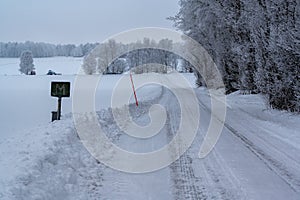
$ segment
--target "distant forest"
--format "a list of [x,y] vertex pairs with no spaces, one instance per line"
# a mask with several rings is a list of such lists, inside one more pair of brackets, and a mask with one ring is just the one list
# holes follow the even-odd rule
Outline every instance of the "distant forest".
[[34,42],[29,41],[22,43],[14,42],[10,42],[6,43],[0,42],[0,57],[17,58],[19,58],[23,51],[31,51],[33,55],[34,58],[43,57],[66,56],[78,57],[82,57],[86,55],[99,44],[97,43],[89,43],[77,45],[71,44],[60,44],[56,45],[47,43],[39,42]]

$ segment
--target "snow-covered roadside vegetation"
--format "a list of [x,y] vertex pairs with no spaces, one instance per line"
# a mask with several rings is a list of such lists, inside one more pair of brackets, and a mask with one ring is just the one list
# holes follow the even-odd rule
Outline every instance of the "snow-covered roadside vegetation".
[[170,18],[175,21],[175,26],[200,43],[208,51],[213,58],[219,69],[222,73],[227,93],[233,92],[237,90],[241,90],[245,93],[261,93],[265,95],[271,108],[300,112],[300,83],[299,76],[300,50],[299,46],[300,34],[300,3],[296,0],[255,0],[251,1],[243,0],[232,1],[204,0],[195,1],[191,0],[179,0],[180,10],[176,16]]

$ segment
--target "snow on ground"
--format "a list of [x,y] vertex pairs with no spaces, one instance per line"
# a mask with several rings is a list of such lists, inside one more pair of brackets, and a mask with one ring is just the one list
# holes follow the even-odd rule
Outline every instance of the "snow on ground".
[[[47,58],[32,58],[34,59],[34,63],[33,63],[36,70],[35,70],[37,75],[46,75],[48,71],[48,70],[52,70],[58,73],[62,73],[64,75],[73,75],[77,73],[78,69],[81,65],[83,60],[83,58],[66,57],[51,57]],[[0,58],[0,75],[20,75],[19,69],[20,59],[18,58]]]
[[[61,121],[50,123],[50,111],[55,110],[57,102],[56,98],[50,97],[50,82],[54,80],[59,80],[70,81],[73,86],[75,76],[0,76],[0,90],[2,94],[7,94],[1,98],[0,103],[2,113],[0,114],[1,122],[1,136],[0,149],[1,155],[6,155],[0,157],[0,199],[9,199],[13,198],[18,199],[86,199],[91,196],[85,196],[89,192],[84,190],[80,187],[91,188],[96,188],[101,179],[101,167],[97,169],[98,164],[90,155],[81,144],[76,135],[70,114],[65,114],[71,112],[72,103],[71,98],[67,98],[63,99],[63,116]],[[97,102],[96,106],[97,110],[108,108],[110,104],[111,93],[115,85],[121,77],[120,75],[108,75],[102,77],[97,89],[96,96]],[[137,91],[141,101],[152,101],[160,96],[162,92],[162,88],[157,85],[148,85],[141,88]],[[86,180],[88,185],[83,185]],[[40,186],[42,181],[44,187]]]
[[[219,154],[222,158],[224,163],[231,171],[234,176],[232,179],[238,181],[238,184],[241,188],[246,199],[299,199],[300,185],[300,172],[299,145],[300,115],[268,109],[262,96],[260,95],[241,95],[237,92],[228,96],[227,101],[228,107],[224,126],[224,130],[219,141],[212,154]],[[210,110],[210,102],[206,91],[204,88],[197,90],[198,97],[201,98],[200,104],[204,110]]]
[[[0,58],[0,90],[1,94],[0,105],[0,122],[1,136],[3,139],[10,135],[22,134],[22,132],[38,125],[50,122],[51,118],[51,111],[56,110],[57,104],[56,98],[50,98],[50,87],[51,81],[68,81],[73,82],[75,77],[74,75],[78,72],[82,62],[82,58],[64,57],[55,57],[53,58],[34,58],[34,62],[37,74],[36,76],[30,76],[20,75],[19,68],[19,58]],[[69,98],[63,98],[63,112],[66,113],[71,112],[71,102]],[[46,74],[49,69],[62,73],[62,76],[46,76]]]
[[[49,123],[51,120],[51,111],[55,111],[57,108],[57,98],[50,96],[50,91],[51,81],[67,81],[71,82],[71,96],[76,75],[48,76],[45,75],[41,76],[27,76],[23,75],[13,76],[8,76],[0,75],[0,90],[1,94],[0,103],[0,120],[1,122],[0,126],[2,139],[3,139],[10,135],[22,134],[22,132],[38,125]],[[114,88],[122,76],[120,75],[106,75],[101,78],[95,94],[96,102],[96,110],[98,110],[110,107],[112,92]],[[156,96],[155,94],[146,92],[149,90],[154,91],[158,87],[154,85],[147,85],[142,88],[138,89],[138,99],[142,100],[145,99],[151,99],[151,96]],[[63,98],[62,103],[62,113],[70,113],[72,110],[72,98]],[[186,77],[193,77],[193,74],[187,74]],[[130,79],[127,84],[131,85]],[[76,67],[79,71],[80,65]],[[128,77],[130,75],[124,75]]]
[[[214,150],[204,159],[198,159],[198,153],[207,129],[211,115],[209,96],[204,88],[195,89],[199,101],[201,117],[200,121],[199,132],[191,148],[178,160],[168,167],[155,172],[143,174],[129,174],[113,170],[96,161],[84,148],[77,135],[73,123],[71,114],[65,114],[71,112],[71,99],[63,99],[63,120],[49,124],[51,110],[56,107],[56,99],[49,96],[49,83],[55,79],[74,81],[74,76],[59,76],[55,77],[39,76],[32,77],[18,76],[0,76],[0,91],[8,95],[1,96],[0,105],[5,114],[1,113],[1,133],[2,139],[0,143],[0,199],[180,199],[299,199],[300,193],[300,140],[299,136],[300,124],[300,119],[299,115],[269,109],[265,106],[263,98],[259,95],[242,95],[235,93],[227,96],[228,109],[223,132]],[[104,76],[97,89],[96,102],[102,106],[97,105],[98,115],[107,135],[114,143],[123,148],[138,152],[145,152],[157,149],[166,144],[173,138],[180,119],[179,105],[174,96],[171,92],[156,85],[149,85],[139,89],[137,93],[141,101],[140,106],[130,105],[130,109],[133,119],[138,123],[149,123],[148,109],[157,102],[166,108],[168,115],[167,122],[158,135],[147,140],[139,141],[124,134],[113,120],[111,109],[102,109],[110,106],[110,96],[114,85],[119,80],[121,76]],[[184,76],[191,82],[195,79],[191,73]],[[161,78],[168,80],[169,75],[165,75]],[[8,131],[8,126],[16,129]]]

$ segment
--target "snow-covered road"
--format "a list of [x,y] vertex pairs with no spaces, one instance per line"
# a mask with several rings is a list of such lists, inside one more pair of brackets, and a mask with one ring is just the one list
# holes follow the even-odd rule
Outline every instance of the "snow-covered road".
[[[228,108],[224,129],[220,138],[212,153],[201,162],[206,162],[206,160],[215,160],[214,162],[220,163],[218,173],[221,171],[220,177],[227,177],[228,181],[233,183],[233,193],[241,195],[238,199],[299,199],[299,176],[300,172],[299,163],[299,158],[296,162],[298,156],[294,148],[286,143],[284,149],[277,145],[283,142],[272,138],[277,132],[270,133],[266,132],[266,126],[261,124],[264,121],[254,118],[243,112],[237,107]],[[198,95],[201,108],[205,112],[210,113],[208,96],[205,90],[199,90]],[[286,129],[286,134],[290,135],[290,130]],[[217,182],[221,185],[222,181],[217,178]],[[217,170],[219,167],[213,167],[213,170]],[[261,139],[263,134],[264,140]],[[286,153],[285,157],[282,156]]]
[[[107,177],[108,184],[103,184],[103,191],[107,191],[107,188],[110,188],[112,183],[119,183],[112,193],[104,193],[108,200],[112,194],[116,195],[113,199],[123,198],[128,199],[235,199],[300,199],[299,180],[300,171],[298,155],[299,150],[280,139],[276,139],[276,132],[270,135],[267,131],[266,126],[262,124],[265,121],[255,118],[239,109],[234,107],[227,111],[227,116],[222,134],[217,144],[212,152],[205,159],[199,159],[198,156],[199,149],[202,143],[207,130],[211,115],[209,95],[206,90],[200,88],[197,92],[199,100],[201,118],[199,132],[191,148],[178,160],[165,169],[148,174],[136,175],[128,174],[109,170],[109,177]],[[161,140],[167,143],[173,138],[178,126],[180,117],[179,106],[174,96],[169,90],[165,89],[162,98],[158,102],[166,108],[168,115],[167,125],[162,131],[163,134],[154,143],[157,147]],[[121,143],[123,147],[138,145],[137,149],[146,149],[144,142],[129,143],[121,137],[118,143]],[[292,133],[288,128],[286,134]],[[168,79],[168,75],[164,78]]]
[[[22,138],[17,138],[0,143],[0,150],[5,149],[0,160],[0,165],[5,165],[9,160],[18,159],[10,164],[18,163],[20,166],[12,166],[12,170],[20,171],[7,182],[0,182],[0,199],[145,199],[267,199],[300,199],[300,138],[299,134],[300,126],[300,117],[276,111],[266,110],[260,95],[243,96],[235,94],[228,97],[228,106],[226,118],[221,136],[212,152],[202,160],[197,157],[211,118],[210,98],[206,89],[195,89],[199,104],[200,117],[198,133],[192,145],[185,154],[169,166],[155,172],[140,174],[130,174],[111,169],[95,160],[85,149],[76,134],[71,115],[66,115],[63,120],[43,127],[39,127],[28,133]],[[148,152],[161,148],[172,140],[179,126],[181,114],[179,103],[171,90],[163,88],[157,98],[143,101],[137,109],[134,104],[130,106],[130,111],[135,122],[145,126],[149,121],[148,111],[151,105],[158,103],[166,108],[167,118],[165,125],[156,136],[146,139],[135,139],[123,133],[114,121],[111,109],[98,112],[100,123],[113,143],[124,149],[135,152]],[[162,83],[172,81],[171,75],[160,76]],[[181,147],[180,143],[170,152],[170,156]],[[174,83],[172,90],[185,90]],[[190,107],[183,106],[183,110]],[[190,121],[194,116],[190,115]],[[2,170],[7,168],[2,166]]]

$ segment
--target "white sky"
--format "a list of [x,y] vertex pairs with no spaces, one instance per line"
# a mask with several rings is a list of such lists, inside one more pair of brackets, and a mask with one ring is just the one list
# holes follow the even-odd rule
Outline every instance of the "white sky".
[[13,41],[22,42],[27,40],[41,42],[46,42],[58,44],[74,43],[76,44],[90,42],[100,42],[110,36],[133,28],[150,27],[161,27],[174,29],[171,21],[166,20],[166,17],[175,15],[179,11],[178,0],[0,0],[0,41],[4,42]]

